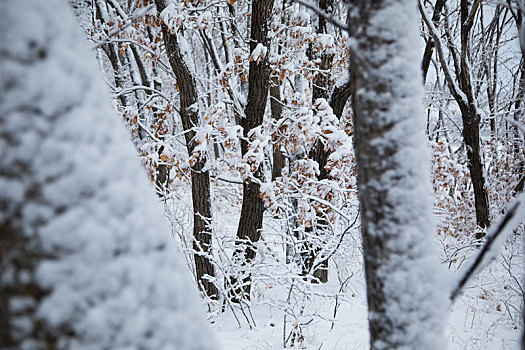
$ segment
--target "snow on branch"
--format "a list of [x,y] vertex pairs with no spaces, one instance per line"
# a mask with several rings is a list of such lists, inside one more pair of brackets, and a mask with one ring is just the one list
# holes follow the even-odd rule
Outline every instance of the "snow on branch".
[[498,224],[490,230],[485,244],[471,263],[463,270],[463,274],[458,283],[454,288],[450,296],[451,301],[455,300],[471,277],[486,266],[494,259],[500,250],[499,248],[502,243],[512,233],[525,217],[525,193],[522,193],[509,207],[506,213]]
[[150,5],[142,9],[138,9],[128,20],[124,25],[118,28],[116,28],[112,30],[108,33],[108,37],[110,37],[114,36],[118,34],[129,27],[130,26],[135,23],[145,15],[155,8],[155,4],[150,4]]
[[319,16],[326,20],[328,22],[344,31],[349,32],[349,28],[347,24],[340,21],[336,19],[332,16],[328,14],[317,6],[305,0],[292,0],[295,2],[306,7],[307,8],[311,10]]

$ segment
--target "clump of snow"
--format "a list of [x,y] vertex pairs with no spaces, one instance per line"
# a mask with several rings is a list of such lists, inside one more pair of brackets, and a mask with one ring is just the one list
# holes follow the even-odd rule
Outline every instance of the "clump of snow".
[[175,3],[176,2],[169,2],[165,9],[160,13],[160,17],[169,29],[172,32],[177,30],[183,24],[184,20],[184,7],[183,3],[179,2]]
[[317,37],[316,43],[321,51],[323,51],[328,54],[335,54],[335,41],[334,37],[330,34],[319,34]]
[[250,59],[250,61],[254,61],[257,63],[263,61],[266,56],[267,52],[267,47],[260,43],[259,42],[251,54]]
[[[0,226],[7,225],[15,231],[21,241],[28,240],[34,243],[25,247],[32,258],[32,268],[25,270],[13,270],[9,260],[2,260],[1,280],[13,288],[8,296],[12,310],[25,309],[23,313],[11,315],[12,336],[21,349],[42,348],[45,335],[56,337],[57,348],[104,349],[140,348],[157,349],[210,349],[215,348],[203,321],[203,312],[198,303],[196,289],[177,254],[160,205],[156,200],[122,124],[111,108],[102,79],[96,75],[98,69],[65,0],[1,1],[0,10],[0,145],[3,153],[0,162],[0,206],[2,210]],[[28,283],[45,292],[35,308],[27,308],[32,302],[20,299],[16,291]],[[15,253],[22,252],[21,248],[12,247]],[[40,333],[33,333],[37,323]]]
[[265,150],[268,145],[270,138],[267,134],[262,131],[262,127],[258,126],[250,130],[248,134],[248,138],[250,139],[248,150],[244,156],[243,155],[243,160],[240,166],[241,175],[245,178],[251,177],[252,172],[255,172],[259,165],[264,161],[265,157]]

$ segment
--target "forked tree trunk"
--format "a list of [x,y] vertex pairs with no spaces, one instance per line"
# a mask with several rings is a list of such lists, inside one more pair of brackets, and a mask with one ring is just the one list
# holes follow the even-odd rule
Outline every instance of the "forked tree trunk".
[[[480,115],[478,111],[470,77],[470,52],[469,39],[475,16],[481,1],[474,2],[471,9],[468,0],[461,0],[460,6],[461,38],[461,47],[458,58],[456,48],[449,45],[450,51],[454,57],[455,76],[448,67],[447,58],[444,53],[442,40],[433,23],[426,14],[421,1],[419,1],[419,9],[428,28],[437,49],[438,57],[445,74],[446,81],[450,91],[459,106],[462,116],[463,136],[467,151],[468,165],[474,192],[476,217],[477,225],[483,228],[488,228],[490,222],[488,198],[485,189],[485,183],[481,158],[479,133],[480,125]],[[486,233],[481,232],[477,234],[477,238],[483,237]]]
[[[203,171],[206,159],[204,154],[191,165],[191,180],[193,211],[194,256],[196,276],[199,287],[208,297],[217,298],[217,287],[205,277],[209,276],[213,278],[215,274],[213,264],[209,257],[212,240],[211,222],[212,218],[211,211],[209,170]],[[197,96],[195,79],[191,74],[181,54],[176,32],[171,33],[166,25],[162,23],[162,29],[165,47],[169,62],[176,77],[179,88],[180,104],[180,116],[182,121],[188,154],[190,158],[196,146],[194,127],[199,125],[199,119],[198,112],[191,107],[197,102]],[[160,14],[166,6],[164,0],[155,0],[157,10]]]
[[432,213],[430,175],[425,147],[423,98],[419,48],[413,44],[419,41],[418,20],[415,1],[406,0],[354,0],[350,6],[351,64],[352,98],[359,193],[368,305],[371,349],[443,349],[443,324],[447,296],[438,287],[438,253],[433,244],[434,232]]
[[[422,62],[423,82],[425,82],[433,53],[434,52],[435,44],[432,38],[433,37],[429,37],[426,43],[424,52]],[[434,12],[432,17],[432,21],[437,23],[440,19],[442,10],[447,0],[436,0],[434,8]]]

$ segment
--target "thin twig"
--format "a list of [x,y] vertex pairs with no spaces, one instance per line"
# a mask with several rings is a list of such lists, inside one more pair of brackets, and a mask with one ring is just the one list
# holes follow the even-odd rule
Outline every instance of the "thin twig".
[[239,184],[241,185],[245,183],[240,179],[227,178],[219,176],[215,179],[225,182],[235,184]]

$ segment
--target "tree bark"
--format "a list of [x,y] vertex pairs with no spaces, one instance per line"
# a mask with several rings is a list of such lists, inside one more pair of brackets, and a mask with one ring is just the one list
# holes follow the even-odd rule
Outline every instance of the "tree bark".
[[[475,108],[466,108],[461,108],[463,124],[463,135],[464,141],[467,147],[467,157],[469,161],[468,166],[473,186],[475,205],[476,219],[477,225],[484,229],[490,227],[490,218],[489,214],[487,193],[485,189],[485,184],[483,172],[483,167],[480,154],[480,141],[479,134],[480,116],[475,112]],[[485,233],[481,232],[476,234],[478,239],[484,237]]]
[[[350,95],[349,85],[343,85],[332,90],[331,74],[329,72],[332,67],[334,55],[324,52],[318,57],[320,61],[319,70],[313,79],[312,103],[321,98],[328,100],[330,105],[339,120]],[[322,247],[316,246],[308,242],[306,236],[304,246],[301,250],[302,260],[302,275],[312,274],[315,282],[327,283],[328,279],[328,260],[323,261],[321,265],[313,271],[311,271],[317,258],[322,250]],[[326,167],[331,152],[325,149],[323,142],[318,138],[314,144],[308,155],[310,159],[314,160],[318,163],[320,172],[317,178],[320,181],[331,178]],[[321,236],[326,232],[328,223],[325,217],[320,213],[316,213],[316,218],[313,226],[305,229],[306,234]],[[318,3],[319,8],[328,14],[333,15],[334,0],[320,0]],[[317,16],[317,31],[320,35],[328,33],[326,20],[321,16]]]
[[[428,18],[425,13],[421,2],[419,2],[419,8],[425,22],[430,31],[438,51],[439,60],[444,70],[447,84],[451,93],[459,107],[462,115],[463,129],[462,133],[467,150],[468,165],[474,192],[476,217],[477,225],[483,228],[487,228],[490,224],[489,208],[487,194],[485,190],[485,182],[481,157],[480,150],[479,130],[480,126],[480,116],[477,110],[475,98],[470,78],[469,63],[469,34],[473,24],[475,14],[481,1],[475,1],[471,9],[467,0],[461,0],[460,7],[461,35],[461,42],[460,59],[453,54],[454,62],[455,76],[452,74],[442,48],[441,40],[432,22]],[[477,234],[477,238],[482,238],[485,234],[481,232]],[[455,47],[449,47],[451,52],[455,52]]]
[[[423,78],[423,82],[425,82],[430,64],[432,55],[434,51],[435,44],[431,36],[427,40],[425,47],[422,63]],[[434,12],[432,17],[432,21],[436,23],[440,20],[442,10],[447,0],[436,0],[434,8]]]
[[[270,103],[272,118],[275,120],[280,120],[282,116],[283,107],[281,99],[280,87],[280,83],[276,76],[271,80],[270,93],[271,98]],[[281,176],[281,172],[285,165],[285,157],[279,148],[279,145],[274,145],[273,154],[272,181],[274,181]]]
[[419,35],[414,3],[410,1],[375,0],[354,0],[350,6],[349,21],[352,42],[350,58],[351,62],[352,100],[361,220],[361,225],[369,315],[370,349],[444,349],[442,330],[443,312],[436,306],[446,302],[446,296],[438,287],[438,253],[433,244],[433,235],[430,172],[424,165],[428,163],[428,154],[422,151],[426,144],[422,102],[421,67],[417,64],[420,54],[414,43]]
[[[248,89],[248,97],[244,117],[241,121],[244,137],[241,141],[241,151],[243,156],[247,153],[249,145],[247,141],[249,132],[262,124],[268,97],[268,92],[270,85],[270,74],[268,57],[269,53],[269,23],[273,6],[273,0],[254,0],[252,4],[251,19],[250,52],[254,51],[258,44],[264,45],[268,51],[264,58],[260,60],[252,60],[249,66]],[[242,264],[250,264],[255,257],[256,249],[253,244],[257,242],[260,238],[263,220],[264,204],[260,194],[260,186],[257,181],[247,179],[243,185],[243,200],[240,219],[237,232],[236,253],[237,258],[243,255]],[[242,298],[250,299],[251,283],[251,278],[248,274],[242,284],[241,288],[234,292]],[[262,179],[263,174],[260,166],[253,175],[257,179]],[[241,282],[234,279],[231,281],[235,284]]]
[[[184,264],[174,251],[169,228],[162,215],[162,207],[153,194],[122,122],[111,106],[107,90],[92,53],[65,0],[0,1],[0,145],[0,216],[0,349],[89,349],[158,348],[158,344],[170,344],[179,349],[209,349],[213,348]],[[133,316],[140,312],[140,323]]]
[[[217,298],[217,287],[205,277],[215,277],[214,267],[210,258],[212,239],[212,231],[210,226],[212,218],[211,211],[210,184],[209,171],[203,170],[206,162],[206,155],[202,154],[191,166],[191,180],[193,211],[194,260],[197,282],[201,291],[211,298]],[[194,127],[199,125],[199,117],[195,107],[197,100],[197,95],[195,79],[191,74],[181,54],[176,33],[170,33],[168,28],[163,22],[162,29],[165,47],[168,58],[179,87],[180,105],[180,115],[184,131],[188,156],[191,157],[196,146]],[[159,14],[165,9],[165,0],[155,0],[156,6]]]
[[[481,116],[478,113],[471,83],[468,59],[469,59],[469,35],[472,24],[468,0],[461,0],[460,12],[461,16],[461,60],[460,64],[461,70],[459,76],[459,86],[466,96],[468,101],[457,99],[462,114],[463,128],[463,136],[467,149],[468,166],[474,191],[476,218],[477,225],[484,229],[490,227],[490,221],[488,199],[485,187],[485,179],[483,173],[483,167],[480,152],[480,142],[479,133]],[[476,238],[481,238],[486,234],[482,233],[478,233]],[[476,9],[471,10],[476,12]]]

